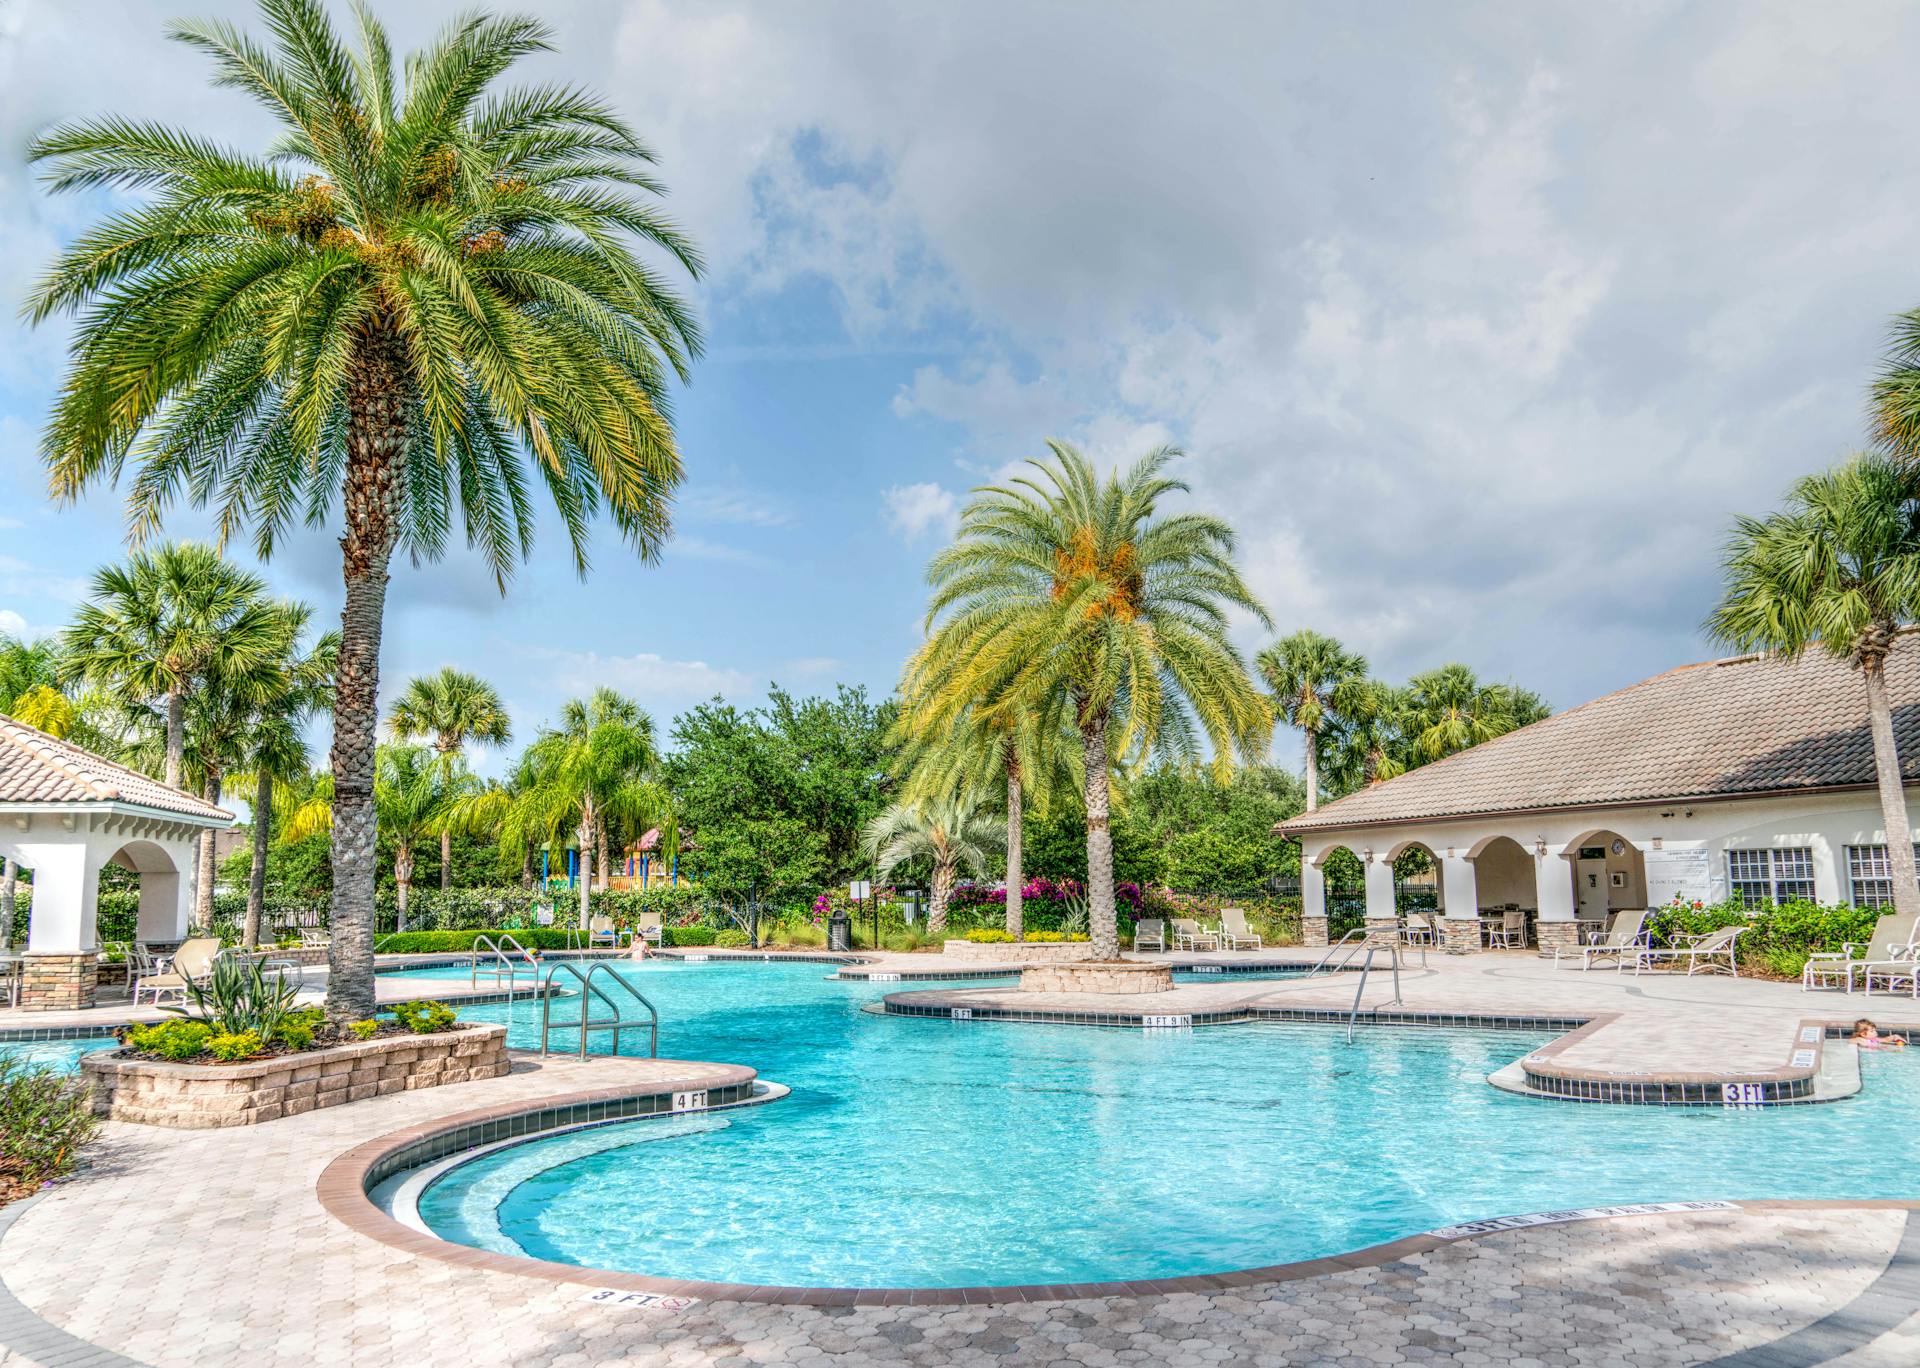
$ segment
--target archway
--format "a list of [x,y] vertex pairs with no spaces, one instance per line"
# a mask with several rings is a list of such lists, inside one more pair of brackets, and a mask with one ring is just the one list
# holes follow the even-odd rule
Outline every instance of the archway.
[[180,940],[186,933],[189,902],[184,896],[182,873],[175,861],[163,847],[149,840],[134,840],[122,845],[107,862],[138,874],[139,900],[134,938],[143,942]]
[[1570,842],[1558,853],[1566,861],[1572,886],[1571,915],[1581,934],[1608,930],[1614,915],[1623,910],[1647,907],[1646,860],[1642,848],[1612,829],[1599,828],[1583,833]]
[[1467,854],[1474,867],[1475,909],[1486,929],[1487,943],[1494,948],[1522,949],[1532,937],[1531,928],[1539,913],[1535,859],[1515,838],[1496,834],[1477,843]]

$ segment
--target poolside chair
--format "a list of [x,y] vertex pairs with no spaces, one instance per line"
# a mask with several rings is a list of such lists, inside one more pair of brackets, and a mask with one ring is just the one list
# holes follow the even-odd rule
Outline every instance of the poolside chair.
[[1687,974],[1724,968],[1734,977],[1738,978],[1736,941],[1751,928],[1750,924],[1724,927],[1698,935],[1681,935],[1679,944],[1667,947],[1640,946],[1634,953],[1636,975],[1644,967],[1651,967],[1661,960],[1674,966],[1683,961],[1687,964]]
[[1900,914],[1890,909],[1882,913],[1868,937],[1862,942],[1844,942],[1839,952],[1817,952],[1810,955],[1803,969],[1802,982],[1803,992],[1814,988],[1839,986],[1850,993],[1857,977],[1872,963],[1887,964],[1896,964],[1910,957],[1909,950],[1916,937],[1916,925],[1920,917]]
[[1149,949],[1164,953],[1166,949],[1166,924],[1164,919],[1152,918],[1139,920],[1135,925],[1132,949],[1138,953]]
[[1226,908],[1221,912],[1222,924],[1220,935],[1228,949],[1250,948],[1258,951],[1263,948],[1262,937],[1249,928],[1243,910],[1238,908]]
[[1215,950],[1219,948],[1219,938],[1216,933],[1203,930],[1194,918],[1174,918],[1172,922],[1175,949],[1188,951]]
[[1524,948],[1526,929],[1524,913],[1517,908],[1509,906],[1502,910],[1499,921],[1489,926],[1487,931],[1488,949],[1511,949]]
[[1419,910],[1414,910],[1407,913],[1402,923],[1401,932],[1404,941],[1410,946],[1434,946],[1440,944],[1440,936],[1432,913]]
[[330,948],[331,936],[328,930],[318,927],[301,929],[300,938],[300,949],[321,950]]
[[602,945],[613,947],[618,946],[618,934],[611,916],[603,914],[593,914],[589,920],[588,943],[589,948]]
[[661,945],[663,938],[663,925],[662,914],[658,912],[642,912],[637,915],[631,938],[636,943],[649,943],[656,946]]
[[211,970],[213,962],[221,950],[220,942],[213,937],[186,940],[173,954],[169,971],[142,978],[133,988],[133,1005],[138,1007],[140,994],[148,993],[150,1005],[158,1006],[158,998],[162,993],[173,995],[185,1002],[189,982],[206,976]]
[[1622,909],[1614,918],[1612,928],[1598,939],[1576,947],[1555,947],[1554,964],[1558,968],[1564,955],[1570,960],[1577,956],[1582,970],[1590,969],[1597,958],[1611,958],[1616,969],[1624,966],[1626,956],[1643,947],[1646,941],[1644,922],[1649,913],[1647,909],[1633,910]]

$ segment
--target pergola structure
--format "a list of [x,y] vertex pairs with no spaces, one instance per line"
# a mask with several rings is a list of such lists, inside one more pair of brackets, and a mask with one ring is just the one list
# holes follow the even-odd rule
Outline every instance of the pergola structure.
[[28,1010],[59,1010],[93,1005],[99,947],[97,911],[99,874],[110,863],[139,875],[138,938],[173,942],[185,937],[193,903],[196,842],[203,830],[230,828],[234,815],[186,793],[5,716],[0,716],[0,854],[32,872],[33,884],[21,1006]]

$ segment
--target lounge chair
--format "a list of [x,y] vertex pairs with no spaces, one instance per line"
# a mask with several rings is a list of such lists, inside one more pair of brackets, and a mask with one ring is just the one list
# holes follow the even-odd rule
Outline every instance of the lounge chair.
[[1624,966],[1626,955],[1645,947],[1644,921],[1649,914],[1647,909],[1622,910],[1615,916],[1612,927],[1597,940],[1577,947],[1568,948],[1556,947],[1554,959],[1557,968],[1565,955],[1570,960],[1577,955],[1582,970],[1590,969],[1597,958],[1610,957],[1616,969]]
[[1166,949],[1166,924],[1164,919],[1150,918],[1135,922],[1132,950],[1139,952],[1150,949],[1164,953]]
[[138,1006],[141,993],[149,994],[149,1004],[158,1006],[158,998],[162,993],[173,995],[185,1002],[189,982],[206,976],[211,970],[213,962],[222,948],[216,938],[197,938],[182,943],[172,956],[171,967],[168,971],[141,978],[132,989],[133,1006]]
[[1406,943],[1411,946],[1434,946],[1440,943],[1439,933],[1432,913],[1416,910],[1407,913],[1402,923],[1401,934]]
[[300,932],[300,949],[321,950],[329,949],[331,939],[329,930],[319,928],[306,928]]
[[1509,949],[1524,948],[1526,935],[1525,914],[1515,907],[1507,907],[1501,912],[1499,921],[1487,928],[1488,948]]
[[1262,937],[1251,930],[1246,921],[1244,911],[1237,908],[1226,908],[1221,913],[1222,921],[1221,938],[1229,949],[1250,948],[1258,951],[1263,948]]
[[620,941],[612,917],[604,914],[591,915],[589,922],[588,941],[589,948],[601,945],[616,947]]
[[1872,963],[1886,964],[1895,964],[1910,957],[1907,952],[1916,938],[1916,925],[1920,917],[1889,911],[1881,914],[1869,936],[1862,942],[1844,942],[1839,952],[1817,952],[1810,955],[1803,969],[1802,982],[1803,992],[1816,987],[1840,987],[1850,993],[1858,976]]
[[1194,918],[1174,918],[1172,922],[1175,949],[1192,951],[1215,950],[1220,946],[1218,934],[1202,929]]
[[1920,999],[1920,946],[1910,957],[1875,961],[1861,966],[1865,972],[1865,992],[1871,996],[1876,984],[1892,993],[1904,986],[1914,998]]
[[637,915],[631,938],[634,943],[648,943],[658,946],[663,942],[663,927],[662,914],[655,912],[642,912]]
[[1736,941],[1751,928],[1750,924],[1724,927],[1698,935],[1680,935],[1678,944],[1659,948],[1643,945],[1635,950],[1634,959],[1636,975],[1644,967],[1651,967],[1661,960],[1673,965],[1684,961],[1687,965],[1687,974],[1724,968],[1734,977],[1738,978]]

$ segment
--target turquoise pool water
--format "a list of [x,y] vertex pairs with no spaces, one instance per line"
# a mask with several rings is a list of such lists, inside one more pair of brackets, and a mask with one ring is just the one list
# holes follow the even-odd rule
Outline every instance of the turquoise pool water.
[[[1920,1151],[1920,1050],[1866,1057],[1866,1091],[1847,1103],[1748,1111],[1579,1105],[1517,1098],[1488,1087],[1483,1077],[1542,1041],[1528,1033],[1375,1027],[1348,1046],[1338,1028],[1282,1024],[1155,1032],[886,1018],[859,1010],[864,1003],[914,985],[833,983],[822,964],[626,965],[662,1013],[662,1055],[745,1063],[794,1090],[788,1100],[686,1120],[633,1122],[529,1142],[454,1168],[425,1192],[419,1208],[432,1229],[455,1241],[595,1267],[715,1281],[833,1286],[968,1286],[1099,1281],[1210,1272],[1322,1256],[1465,1220],[1578,1205],[1710,1198],[1914,1196]],[[514,1045],[537,1044],[537,1007],[471,1007],[463,1016],[509,1022]]]
[[99,1050],[117,1048],[118,1042],[113,1037],[35,1041],[0,1040],[0,1053],[32,1066],[53,1068],[65,1072],[78,1071],[80,1059],[85,1055]]

